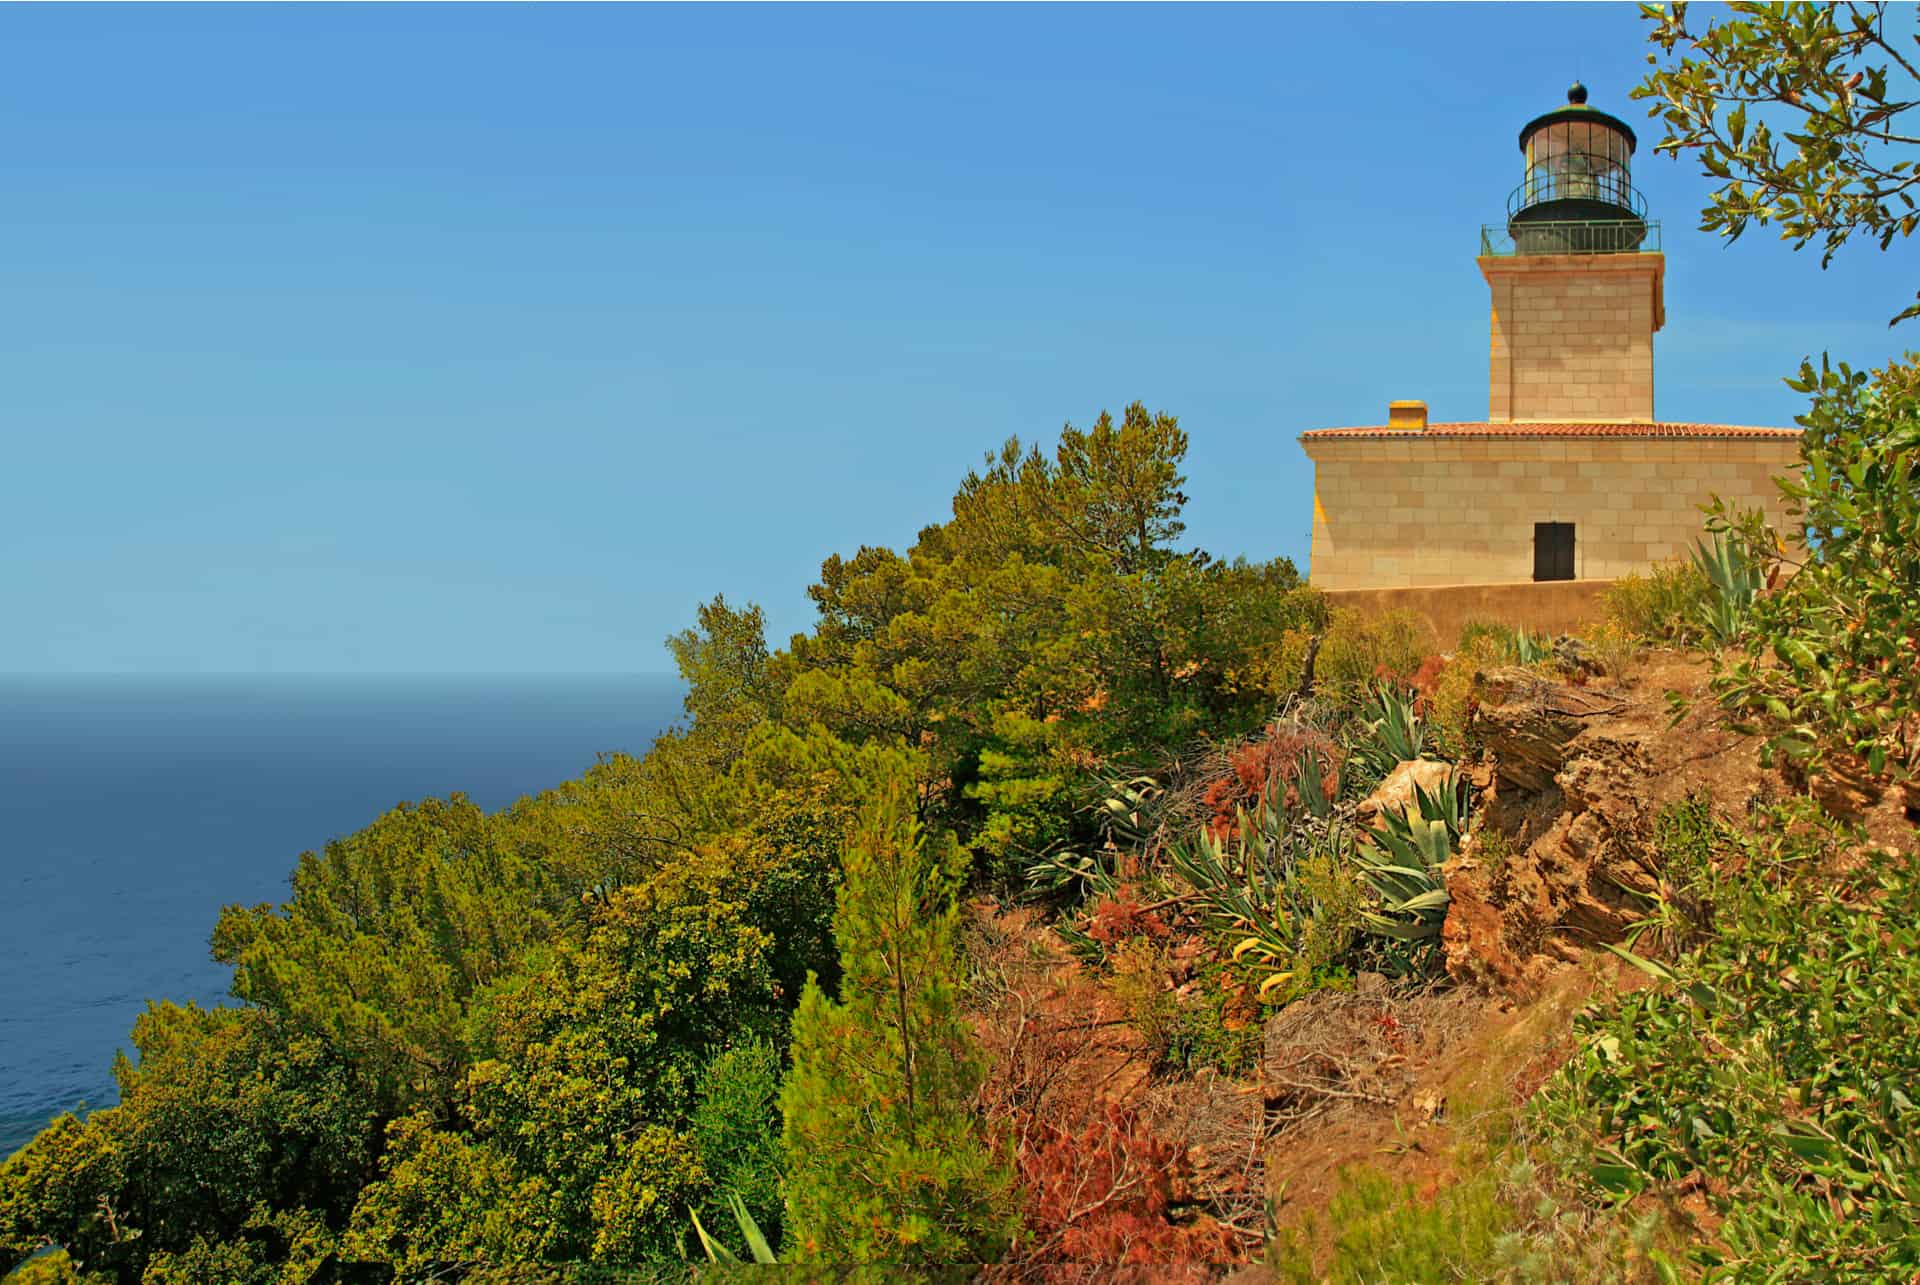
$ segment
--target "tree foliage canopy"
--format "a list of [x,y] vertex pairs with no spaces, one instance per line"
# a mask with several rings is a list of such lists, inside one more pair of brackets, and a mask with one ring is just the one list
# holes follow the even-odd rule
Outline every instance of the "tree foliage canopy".
[[[1826,262],[1856,234],[1877,240],[1882,250],[1920,227],[1920,206],[1916,206],[1920,136],[1901,119],[1920,102],[1919,37],[1897,31],[1907,14],[1884,3],[1731,3],[1729,16],[1690,26],[1689,6],[1682,0],[1669,6],[1643,5],[1654,45],[1674,62],[1656,66],[1633,96],[1654,101],[1652,112],[1667,130],[1656,149],[1673,154],[1696,153],[1707,174],[1721,181],[1702,217],[1702,228],[1736,238],[1752,223],[1773,224],[1796,249],[1818,242]],[[1894,323],[1920,314],[1918,302],[1893,318]]]
[[1745,623],[1745,656],[1724,667],[1715,684],[1720,697],[1766,729],[1771,747],[1816,766],[1835,749],[1857,757],[1875,774],[1891,766],[1905,776],[1920,770],[1920,364],[1910,360],[1871,375],[1831,364],[1805,365],[1794,387],[1815,397],[1804,424],[1804,475],[1779,480],[1797,525],[1790,552],[1755,514],[1741,515],[1717,505],[1712,521],[1734,533],[1747,561],[1761,567],[1782,559],[1797,565],[1777,591],[1757,598]]
[[[818,619],[784,649],[769,648],[761,609],[715,597],[667,645],[686,685],[685,718],[640,756],[610,755],[576,779],[489,815],[461,796],[402,805],[298,861],[284,903],[225,909],[212,940],[242,1007],[211,1012],[158,1008],[140,1023],[118,1107],[56,1122],[0,1169],[0,1261],[52,1244],[114,1279],[266,1281],[334,1259],[380,1261],[409,1278],[534,1262],[589,1262],[609,1270],[681,1259],[693,1210],[722,1228],[736,1195],[770,1236],[824,1255],[923,1260],[984,1257],[1014,1232],[1006,1165],[977,1131],[972,1095],[980,1069],[956,1007],[955,914],[960,871],[1005,888],[1038,855],[1099,840],[1087,812],[1105,775],[1260,723],[1273,701],[1269,652],[1326,610],[1287,561],[1223,563],[1182,547],[1186,437],[1174,417],[1138,405],[1063,433],[1050,453],[1009,441],[960,482],[948,520],[924,529],[904,553],[872,546],[826,560],[811,593]],[[798,1024],[784,1148],[778,1084]],[[811,1166],[783,1194],[781,1165]]]
[[1013,1233],[1010,1170],[983,1134],[973,1106],[984,1068],[959,1006],[958,891],[965,860],[951,842],[928,842],[915,816],[909,782],[897,781],[870,801],[845,852],[845,873],[834,925],[842,969],[841,998],[835,1001],[810,982],[793,1023],[793,1071],[783,1095],[788,1182],[787,1211],[794,1251],[801,1260],[831,1263],[930,1263],[990,1261]]

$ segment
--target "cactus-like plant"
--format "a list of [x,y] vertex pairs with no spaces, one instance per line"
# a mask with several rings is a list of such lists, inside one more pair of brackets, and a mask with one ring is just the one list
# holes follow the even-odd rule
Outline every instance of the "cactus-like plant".
[[1715,531],[1710,541],[1696,541],[1691,551],[1693,563],[1707,579],[1711,591],[1697,609],[1697,620],[1716,643],[1728,643],[1744,632],[1750,610],[1764,583],[1764,572],[1758,560],[1749,553],[1746,546],[1721,531]]
[[[728,1197],[729,1206],[748,1248],[753,1263],[764,1265],[776,1264],[778,1260],[757,1223],[737,1193]],[[729,1247],[711,1236],[700,1221],[697,1211],[688,1211],[701,1246],[711,1262],[723,1264],[740,1264],[743,1260]]]
[[[1450,901],[1441,869],[1463,837],[1467,811],[1465,791],[1457,773],[1449,773],[1445,786],[1432,793],[1414,784],[1414,807],[1405,812],[1383,812],[1380,829],[1355,849],[1354,860],[1363,877],[1381,901],[1379,908],[1364,914],[1365,924],[1373,933],[1407,945],[1430,948],[1439,938]],[[1409,957],[1401,961],[1409,966],[1415,962]]]

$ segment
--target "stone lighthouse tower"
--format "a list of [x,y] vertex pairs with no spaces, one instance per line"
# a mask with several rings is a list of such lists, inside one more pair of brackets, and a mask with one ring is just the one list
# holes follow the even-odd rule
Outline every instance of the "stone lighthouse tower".
[[1485,229],[1479,266],[1492,291],[1489,421],[1653,421],[1653,334],[1664,325],[1663,284],[1665,261],[1655,234],[1650,247],[1645,202],[1631,184],[1630,161],[1637,145],[1633,130],[1612,116],[1588,106],[1585,86],[1574,84],[1565,106],[1532,119],[1519,133],[1525,175],[1508,199],[1506,227]]
[[1462,615],[1481,614],[1542,627],[1567,628],[1592,609],[1607,581],[1684,554],[1703,529],[1700,507],[1718,495],[1781,520],[1783,505],[1772,478],[1797,468],[1797,429],[1657,420],[1654,411],[1654,335],[1664,324],[1665,259],[1658,229],[1630,180],[1636,136],[1625,123],[1588,105],[1586,88],[1575,83],[1565,104],[1530,120],[1518,134],[1524,167],[1501,222],[1481,227],[1476,265],[1491,291],[1488,404],[1485,421],[1429,423],[1424,401],[1392,401],[1386,424],[1309,430],[1299,440],[1316,467],[1311,581],[1362,606],[1407,606],[1425,612],[1449,642]]

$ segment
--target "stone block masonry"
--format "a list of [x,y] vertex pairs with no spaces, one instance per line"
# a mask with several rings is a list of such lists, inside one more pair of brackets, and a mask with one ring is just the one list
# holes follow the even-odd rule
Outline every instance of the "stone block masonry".
[[1477,261],[1492,293],[1489,421],[1644,421],[1653,419],[1653,335],[1664,323],[1663,286],[1665,258],[1659,253],[1484,256]]
[[1684,556],[1703,529],[1701,506],[1717,494],[1742,507],[1760,507],[1781,530],[1787,518],[1773,477],[1798,469],[1798,435],[1782,432],[1763,437],[1594,437],[1407,433],[1382,436],[1310,434],[1302,441],[1317,466],[1310,581],[1324,590],[1527,582],[1533,580],[1535,523],[1573,523],[1575,579],[1605,580],[1640,571],[1663,559]]

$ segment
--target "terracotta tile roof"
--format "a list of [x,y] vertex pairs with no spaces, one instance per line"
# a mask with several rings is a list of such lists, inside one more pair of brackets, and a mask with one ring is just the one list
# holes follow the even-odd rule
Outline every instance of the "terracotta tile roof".
[[1699,439],[1704,438],[1788,439],[1800,437],[1801,429],[1792,428],[1677,422],[1438,422],[1428,424],[1424,430],[1369,426],[1343,427],[1309,430],[1300,435],[1303,440],[1321,440],[1331,438],[1381,438],[1412,439],[1428,437],[1538,438],[1545,437],[1592,438],[1598,437]]

